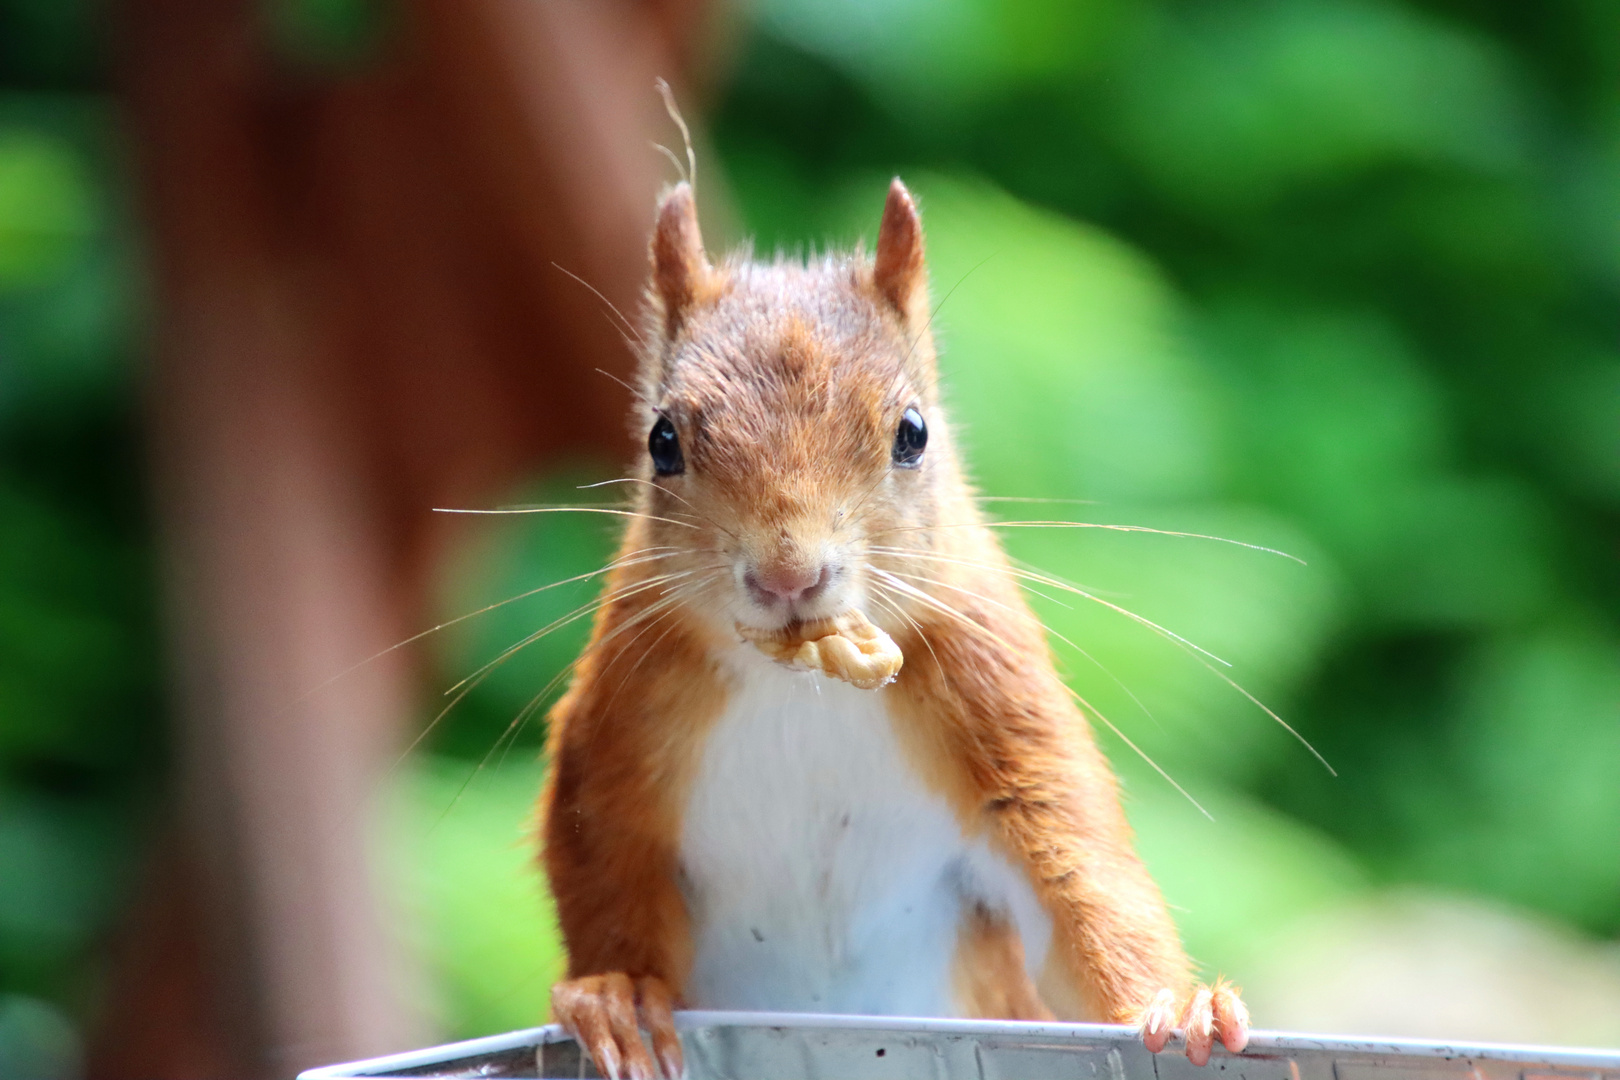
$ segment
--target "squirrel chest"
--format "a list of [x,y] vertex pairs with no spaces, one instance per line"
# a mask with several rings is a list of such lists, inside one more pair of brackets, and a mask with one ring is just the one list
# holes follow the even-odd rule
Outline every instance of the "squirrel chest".
[[695,957],[685,996],[693,1007],[932,1016],[960,1014],[952,973],[965,913],[978,904],[1007,914],[1019,930],[1032,968],[1045,957],[1050,925],[1024,878],[983,842],[966,836],[944,798],[928,789],[903,752],[882,695],[738,654],[727,704],[705,740],[682,821],[680,840],[681,883],[690,916]]

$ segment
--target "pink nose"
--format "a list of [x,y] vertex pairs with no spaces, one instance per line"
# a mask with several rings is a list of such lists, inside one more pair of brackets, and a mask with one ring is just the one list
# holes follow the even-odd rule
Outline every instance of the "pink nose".
[[790,603],[810,599],[825,586],[828,575],[824,563],[807,566],[778,564],[771,566],[748,569],[744,575],[744,581],[756,600],[767,606],[779,601]]

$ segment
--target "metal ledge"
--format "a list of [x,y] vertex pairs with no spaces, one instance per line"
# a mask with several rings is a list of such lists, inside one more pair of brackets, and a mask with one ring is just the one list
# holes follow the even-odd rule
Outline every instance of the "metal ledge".
[[[1620,1051],[1412,1040],[1333,1037],[1256,1031],[1243,1054],[1231,1055],[1217,1047],[1208,1066],[1197,1068],[1171,1049],[1157,1056],[1146,1052],[1134,1030],[1124,1026],[695,1011],[676,1014],[690,1080],[1214,1080],[1515,1080],[1620,1080]],[[484,1077],[588,1080],[598,1075],[573,1041],[554,1025],[390,1056],[308,1070],[298,1080],[335,1080],[362,1077]]]

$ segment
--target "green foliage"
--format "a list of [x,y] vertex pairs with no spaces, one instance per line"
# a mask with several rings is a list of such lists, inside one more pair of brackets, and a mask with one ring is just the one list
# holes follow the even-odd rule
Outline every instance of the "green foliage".
[[13,129],[0,144],[0,289],[8,290],[48,281],[57,275],[95,229],[94,206],[82,165],[70,146],[41,133]]
[[399,889],[422,936],[422,951],[434,979],[435,1002],[447,1037],[463,1038],[533,1026],[547,1013],[551,985],[561,973],[561,949],[529,826],[541,779],[541,768],[532,753],[519,760],[480,767],[464,759],[428,756],[419,761],[406,786],[407,810],[398,823]]
[[1392,4],[1317,2],[1229,4],[1144,11],[1133,34],[1122,37],[1113,69],[1120,77],[1109,133],[1168,197],[1210,217],[1250,213],[1306,185],[1337,182],[1381,168],[1418,166],[1492,175],[1520,172],[1528,155],[1522,107],[1510,62],[1486,37]]
[[78,91],[99,79],[99,50],[88,5],[7,0],[0,4],[0,1075],[38,1077],[74,1076],[81,1067],[75,1020],[95,1001],[103,947],[128,892],[163,763],[153,605],[128,363],[135,329],[135,292],[108,101]]

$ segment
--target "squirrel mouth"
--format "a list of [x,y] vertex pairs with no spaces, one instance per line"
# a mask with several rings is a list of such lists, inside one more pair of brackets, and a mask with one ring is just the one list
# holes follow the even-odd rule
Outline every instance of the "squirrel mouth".
[[893,682],[903,665],[903,654],[889,635],[869,621],[861,611],[852,608],[837,617],[806,620],[797,619],[776,630],[764,631],[738,623],[736,629],[741,637],[770,659],[796,670],[817,671],[863,689],[874,689]]

